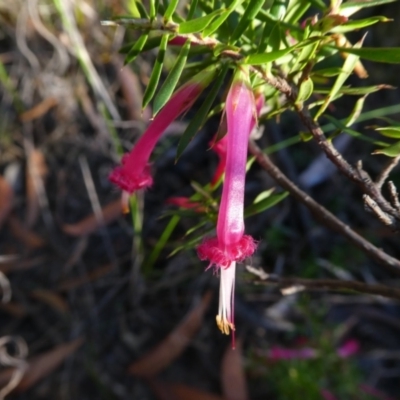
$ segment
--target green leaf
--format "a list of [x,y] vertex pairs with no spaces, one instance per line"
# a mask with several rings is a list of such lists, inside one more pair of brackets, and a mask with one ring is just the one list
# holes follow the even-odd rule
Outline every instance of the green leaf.
[[224,64],[213,85],[207,96],[197,112],[190,122],[182,136],[179,142],[177,150],[176,160],[178,160],[187,146],[205,122],[212,105],[223,83],[229,67],[228,64]]
[[183,34],[197,33],[203,30],[219,15],[225,11],[225,9],[218,9],[207,15],[192,20],[186,21],[180,24],[178,28],[178,33]]
[[234,44],[240,37],[247,28],[251,22],[259,12],[266,0],[250,0],[248,5],[243,15],[231,36],[230,40],[230,44]]
[[188,39],[182,47],[180,52],[171,70],[157,94],[154,100],[153,109],[153,114],[156,115],[161,108],[165,105],[170,98],[177,84],[182,73],[184,67],[186,63],[191,43]]
[[[314,117],[316,121],[320,115],[324,112],[329,105],[332,100],[339,91],[343,85],[354,69],[356,64],[359,60],[359,56],[352,54],[350,54],[346,59],[343,66],[343,70],[337,77],[334,84],[324,102]],[[357,48],[361,47],[363,39],[354,46]]]
[[187,16],[187,20],[191,20],[193,17],[194,13],[195,13],[198,2],[198,0],[192,0],[190,3],[190,7]]
[[169,4],[165,12],[164,17],[165,20],[168,21],[170,20],[173,14],[174,13],[179,2],[179,0],[170,0]]
[[148,38],[148,33],[146,33],[141,36],[140,37],[129,51],[125,58],[124,65],[128,64],[135,60],[138,55],[139,54],[140,54]]
[[345,23],[339,26],[333,27],[335,28],[330,29],[330,32],[335,33],[345,33],[364,28],[380,22],[389,22],[393,20],[387,18],[383,16],[374,16],[376,17],[371,17],[366,19],[351,21]]
[[245,58],[244,63],[246,64],[255,65],[259,65],[270,62],[274,61],[288,54],[296,49],[296,46],[292,46],[287,48],[266,53],[257,53],[249,56]]
[[150,19],[154,19],[154,16],[155,18],[157,12],[156,7],[156,0],[149,0],[149,9]]
[[326,68],[312,71],[311,76],[314,76],[331,77],[339,75],[343,70],[341,67],[329,67],[331,68]]
[[272,207],[280,202],[284,199],[289,195],[289,192],[284,192],[279,194],[271,195],[273,194],[267,192],[267,196],[263,199],[253,203],[253,204],[249,206],[245,209],[244,216],[247,217],[258,214]]
[[158,240],[156,244],[153,248],[147,260],[144,260],[143,267],[146,271],[151,270],[154,264],[157,260],[161,252],[165,247],[172,234],[179,222],[181,218],[177,215],[173,215]]
[[244,0],[233,0],[229,7],[204,30],[202,34],[204,38],[205,37],[209,36],[215,32],[225,21],[229,16],[243,1]]
[[[144,52],[155,48],[159,46],[160,45],[162,36],[158,36],[156,37],[148,38],[141,51],[142,52]],[[136,43],[138,41],[135,41],[123,46],[119,51],[119,53],[123,54],[127,54]]]
[[299,1],[295,2],[290,2],[288,9],[284,18],[284,21],[294,24],[298,22],[304,15],[307,11],[311,5],[311,3],[307,1]]
[[[343,122],[340,121],[328,115],[323,116],[331,122],[337,128],[342,131],[347,133],[352,136],[358,139],[371,143],[381,146],[387,147],[388,143],[376,140],[365,135],[353,129],[346,127]],[[334,136],[338,135],[335,132]]]
[[[382,85],[369,86],[363,87],[358,87],[354,88],[347,86],[342,86],[338,92],[336,93],[339,93],[347,95],[363,95],[368,94],[384,89],[394,89],[394,87],[389,85],[382,84]],[[323,94],[325,93],[329,93],[330,91],[329,89],[321,88],[316,88],[314,92]]]
[[163,64],[164,57],[166,49],[168,42],[169,34],[163,36],[161,42],[158,54],[147,86],[143,97],[142,108],[143,110],[147,106],[153,97],[157,87],[161,75]]
[[312,37],[314,38],[307,39],[301,42],[300,42],[293,46],[283,49],[265,53],[257,53],[247,56],[242,63],[254,65],[259,65],[270,62],[274,61],[290,53],[297,49],[308,45],[309,44],[320,40],[320,37]]
[[298,94],[296,100],[296,104],[302,103],[305,101],[312,95],[314,86],[311,78],[307,78],[301,83]]
[[357,1],[352,1],[346,2],[342,4],[341,5],[339,9],[339,14],[347,17],[364,8],[380,5],[390,3],[398,0],[367,0],[359,1],[355,0]]
[[351,54],[356,55],[364,59],[371,60],[371,61],[387,63],[398,64],[400,63],[400,47],[384,48],[370,48],[366,47],[360,48],[355,48],[339,47],[327,46],[333,48],[343,52]]
[[283,19],[286,13],[288,6],[289,0],[274,0],[273,4],[271,5],[270,12],[271,15],[279,20]]
[[398,125],[397,127],[393,126],[391,127],[386,127],[376,128],[375,130],[379,133],[386,137],[400,139],[400,128]]
[[139,10],[140,16],[140,17],[145,19],[149,19],[149,16],[146,10],[141,1],[136,1],[136,5],[138,12]]
[[394,144],[389,146],[382,149],[375,150],[372,154],[383,154],[390,157],[395,157],[399,155],[400,155],[400,141],[399,141]]

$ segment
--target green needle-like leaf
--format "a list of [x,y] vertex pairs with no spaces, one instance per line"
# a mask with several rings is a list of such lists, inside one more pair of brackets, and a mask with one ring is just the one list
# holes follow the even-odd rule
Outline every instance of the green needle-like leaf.
[[232,35],[230,40],[230,44],[234,44],[248,27],[251,22],[259,12],[266,0],[250,0],[249,4],[234,31]]
[[189,11],[187,16],[187,20],[191,20],[193,17],[194,13],[195,13],[198,2],[198,0],[193,0],[190,2],[190,6]]
[[244,0],[233,0],[231,4],[226,11],[225,11],[217,18],[203,31],[202,35],[205,37],[209,36],[215,32],[226,20],[229,16],[243,1]]
[[167,102],[170,98],[178,82],[184,67],[186,63],[188,54],[190,49],[190,41],[188,40],[182,47],[180,52],[171,70],[163,84],[157,94],[154,100],[153,110],[153,114],[156,115],[159,111]]
[[229,67],[228,64],[224,64],[219,74],[216,79],[214,84],[201,106],[194,117],[193,117],[182,136],[178,144],[176,160],[178,160],[182,154],[185,149],[201,127],[202,127],[206,120],[212,105],[217,96],[220,89],[222,85],[227,72]]
[[140,54],[148,38],[148,34],[146,33],[145,33],[138,39],[128,52],[124,63],[126,64],[130,63],[135,60],[138,55],[139,54]]
[[179,0],[170,0],[169,4],[164,15],[164,19],[167,21],[169,21],[174,13],[179,2]]
[[218,9],[207,15],[192,20],[186,21],[180,24],[178,29],[178,33],[183,34],[187,34],[200,32],[204,30],[213,20],[215,18],[219,15],[225,11],[225,9]]
[[146,89],[143,97],[142,108],[143,109],[147,106],[153,97],[155,92],[161,75],[163,64],[164,57],[166,49],[168,43],[168,39],[169,35],[164,35],[162,38],[158,54],[151,74],[148,85]]
[[245,217],[247,217],[258,214],[272,207],[280,202],[284,199],[289,195],[289,192],[285,192],[278,194],[274,194],[268,193],[268,196],[257,202],[255,202],[251,205],[246,208],[244,214]]
[[379,133],[386,137],[400,139],[400,127],[398,126],[393,126],[391,127],[386,127],[376,128],[375,130]]
[[371,60],[371,61],[387,63],[398,64],[400,63],[400,47],[384,48],[370,48],[366,47],[362,48],[352,48],[336,47],[328,46],[326,47],[334,48],[340,51],[351,54],[356,55],[364,59]]
[[[347,79],[353,71],[355,66],[359,59],[359,56],[352,54],[350,54],[346,59],[343,66],[343,71],[338,75],[334,84],[331,89],[329,94],[315,116],[316,121],[320,115],[324,112],[329,105],[332,100],[340,90]],[[357,48],[361,47],[363,39],[354,46]]]
[[383,154],[390,157],[398,157],[396,156],[400,155],[400,141],[399,141],[394,144],[389,146],[382,149],[375,150],[372,154]]

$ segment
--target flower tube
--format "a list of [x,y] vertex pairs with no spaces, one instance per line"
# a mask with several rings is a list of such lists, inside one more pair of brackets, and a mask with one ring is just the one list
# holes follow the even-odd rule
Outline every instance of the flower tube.
[[256,248],[256,243],[252,237],[244,234],[244,194],[248,141],[253,125],[253,120],[256,114],[254,96],[250,86],[248,71],[245,67],[239,67],[235,75],[227,97],[225,109],[227,120],[227,147],[225,173],[222,195],[217,224],[217,236],[204,241],[197,248],[198,255],[201,260],[209,260],[209,267],[213,266],[220,271],[220,286],[219,309],[216,319],[219,329],[226,335],[235,330],[234,321],[234,289],[236,262],[242,261],[253,254]]
[[120,187],[124,192],[131,193],[139,189],[150,187],[153,183],[153,179],[150,170],[149,158],[157,142],[165,130],[173,121],[190,108],[205,88],[214,78],[216,69],[212,66],[204,70],[195,76],[177,90],[153,120],[130,152],[124,155],[121,161],[122,165],[114,168],[109,177],[110,181]]
[[[225,171],[227,148],[227,136],[225,133],[222,138],[218,140],[219,132],[217,132],[214,137],[209,144],[212,148],[219,158],[218,164],[211,181],[211,187],[214,187],[218,183]],[[265,100],[262,91],[258,91],[254,93],[255,99],[255,105],[256,113],[252,119],[252,123],[250,131],[250,135],[256,126],[258,118],[265,104]],[[226,133],[226,121],[225,115],[220,126],[220,131],[222,126]]]

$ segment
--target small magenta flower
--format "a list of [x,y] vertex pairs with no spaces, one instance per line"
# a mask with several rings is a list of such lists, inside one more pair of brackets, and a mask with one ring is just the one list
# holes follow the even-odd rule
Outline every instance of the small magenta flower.
[[157,142],[165,130],[173,121],[190,108],[205,88],[215,76],[215,67],[210,67],[196,75],[176,91],[150,124],[147,129],[137,142],[131,152],[124,155],[121,161],[122,165],[115,168],[111,173],[109,179],[118,186],[125,192],[132,193],[139,189],[150,187],[153,182],[149,160],[152,152]]
[[217,236],[204,241],[197,248],[198,255],[201,260],[209,260],[210,265],[220,270],[220,286],[219,311],[216,319],[219,329],[226,335],[235,330],[233,313],[234,289],[236,262],[242,261],[253,254],[256,248],[256,243],[252,237],[244,234],[244,194],[247,156],[248,140],[256,113],[254,96],[250,86],[248,70],[243,67],[239,67],[235,75],[227,97],[225,109],[227,121],[227,144],[225,176],[217,224]]

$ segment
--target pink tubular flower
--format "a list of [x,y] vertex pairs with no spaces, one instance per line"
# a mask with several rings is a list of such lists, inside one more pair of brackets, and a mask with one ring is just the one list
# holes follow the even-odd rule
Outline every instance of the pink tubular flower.
[[[227,143],[228,143],[226,133],[219,141],[218,138],[219,132],[218,131],[210,143],[210,145],[217,154],[219,158],[219,162],[216,169],[211,182],[211,187],[213,187],[218,183],[225,171],[227,148]],[[256,115],[253,115],[251,127],[249,134],[251,134],[257,123],[257,118],[260,114],[265,102],[262,92],[255,92],[255,105]],[[225,117],[220,126],[220,131],[222,124],[224,131],[226,128],[226,122]]]
[[248,72],[244,67],[240,67],[236,73],[226,100],[227,132],[227,148],[225,174],[222,195],[217,224],[217,237],[205,240],[197,249],[198,255],[201,260],[209,260],[210,265],[220,270],[220,287],[219,310],[216,320],[219,328],[223,333],[228,334],[235,329],[233,314],[234,288],[236,263],[241,261],[253,254],[256,248],[256,243],[252,237],[244,234],[244,194],[248,141],[249,135],[252,128],[252,121],[255,115],[255,103],[253,93],[250,86]]
[[122,159],[122,165],[115,168],[111,173],[109,179],[118,186],[125,192],[132,193],[139,189],[150,187],[153,183],[153,179],[150,172],[149,158],[156,144],[160,137],[166,129],[174,120],[191,107],[204,89],[211,81],[215,74],[215,67],[209,67],[193,77],[193,78],[179,88],[172,96],[166,104],[153,120],[130,152],[124,155]]

